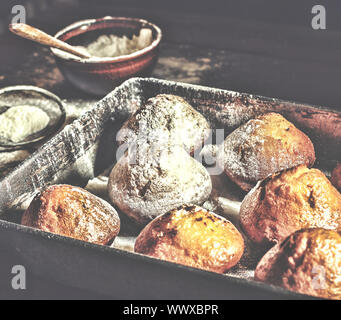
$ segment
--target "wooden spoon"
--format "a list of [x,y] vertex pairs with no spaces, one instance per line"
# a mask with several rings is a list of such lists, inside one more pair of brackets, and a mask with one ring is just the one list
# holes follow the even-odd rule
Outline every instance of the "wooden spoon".
[[22,23],[9,24],[9,30],[15,34],[27,39],[40,43],[40,44],[56,48],[67,52],[77,56],[81,58],[85,58],[87,59],[91,57],[91,56],[82,52],[76,48],[58,39],[53,37],[38,29],[26,24]]

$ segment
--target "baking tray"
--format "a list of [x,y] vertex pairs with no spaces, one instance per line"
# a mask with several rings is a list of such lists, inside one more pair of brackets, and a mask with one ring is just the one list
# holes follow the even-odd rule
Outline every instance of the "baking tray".
[[[88,111],[45,144],[7,176],[0,181],[0,243],[8,249],[17,252],[31,272],[43,277],[48,277],[67,285],[88,290],[115,298],[124,299],[291,299],[311,298],[270,285],[256,282],[249,276],[245,276],[249,270],[240,265],[226,275],[205,271],[152,258],[113,247],[96,245],[26,227],[19,224],[21,214],[37,191],[47,185],[57,183],[67,183],[84,187],[91,180],[111,168],[116,158],[116,133],[127,118],[149,98],[160,93],[168,93],[182,96],[195,108],[206,116],[213,128],[224,128],[227,134],[246,121],[260,114],[272,111],[279,112],[310,136],[315,146],[317,157],[316,166],[322,169],[328,174],[337,161],[341,159],[341,113],[329,109],[229,91],[154,79],[132,78],[124,83],[96,104]],[[122,236],[136,235],[136,229],[122,218]],[[231,184],[231,196],[239,200],[243,195],[234,192],[238,188]],[[244,261],[244,267],[250,262]]]

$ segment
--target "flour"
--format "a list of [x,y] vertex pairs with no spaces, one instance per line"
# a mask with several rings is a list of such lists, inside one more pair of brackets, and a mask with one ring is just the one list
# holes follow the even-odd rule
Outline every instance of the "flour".
[[49,117],[44,111],[37,107],[31,106],[15,106],[17,107],[12,107],[0,115],[0,137],[1,137],[16,143],[23,141],[26,137],[43,129],[48,125],[49,121]]
[[[139,36],[133,35],[132,40],[126,36],[121,37],[113,34],[109,35],[100,35],[97,39],[86,46],[75,46],[79,51],[91,56],[90,60],[91,59],[102,58],[111,58],[130,54],[137,51],[142,49],[148,46],[152,43],[152,30],[145,28],[140,29]],[[65,57],[75,56],[60,50],[57,50],[59,54]]]

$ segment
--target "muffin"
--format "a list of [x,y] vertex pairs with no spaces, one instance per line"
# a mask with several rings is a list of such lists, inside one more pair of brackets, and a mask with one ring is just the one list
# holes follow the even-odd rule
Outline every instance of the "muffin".
[[210,127],[206,119],[181,97],[169,94],[160,94],[155,97],[149,99],[146,104],[137,110],[123,125],[116,139],[121,143],[125,143],[129,145],[139,139],[143,139],[151,143],[155,142],[163,143],[167,142],[171,144],[182,146],[189,152],[193,154],[194,150],[201,146],[208,136]]
[[223,162],[224,170],[228,177],[244,190],[249,191],[257,182],[278,171],[296,166],[300,164],[304,164],[309,167],[313,165],[315,160],[315,154],[313,144],[309,138],[281,115],[276,113],[268,113],[255,119],[250,120],[227,136],[224,142],[224,157]]
[[120,226],[120,220],[118,214],[112,206],[103,200],[81,188],[68,185],[52,185],[36,195],[27,209],[23,214],[21,223],[26,226],[37,228],[41,230],[97,244],[106,244],[115,238],[119,232]]
[[338,163],[336,167],[333,169],[331,177],[331,181],[334,186],[341,192],[341,163]]
[[135,252],[151,256],[156,258],[207,270],[222,273],[234,266],[240,259],[244,250],[244,244],[242,236],[232,223],[221,217],[200,207],[193,205],[184,205],[160,216],[148,224],[142,231],[137,238],[135,244]]
[[316,228],[314,229],[304,229],[297,231],[285,239],[282,243],[278,244],[265,254],[257,266],[255,273],[255,279],[301,293],[331,299],[341,299],[341,233],[336,231]]
[[240,212],[240,222],[243,229],[250,239],[257,243],[265,246],[274,244],[283,240],[289,235],[297,230],[304,228],[319,227],[327,229],[340,229],[341,223],[341,195],[332,185],[326,176],[319,169],[309,169],[305,165],[301,165],[294,168],[288,169],[275,174],[265,179],[249,192],[242,202]]
[[120,158],[111,171],[108,184],[108,193],[111,200],[120,210],[141,225],[145,225],[159,215],[163,214],[176,207],[184,203],[188,203],[201,204],[207,200],[210,195],[212,189],[212,185],[210,176],[206,169],[197,161],[193,158],[181,147],[170,146],[165,148],[155,149],[145,143],[139,150],[126,152],[124,156]]

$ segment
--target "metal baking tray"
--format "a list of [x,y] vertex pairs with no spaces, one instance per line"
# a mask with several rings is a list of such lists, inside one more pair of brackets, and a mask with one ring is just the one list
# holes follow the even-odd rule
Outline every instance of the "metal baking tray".
[[[218,274],[163,261],[113,247],[96,245],[19,225],[21,214],[37,191],[47,185],[57,183],[66,183],[83,187],[91,180],[111,168],[115,160],[116,148],[115,137],[117,131],[128,117],[149,98],[161,93],[168,93],[182,96],[210,121],[212,128],[224,128],[227,134],[243,123],[259,114],[272,111],[280,113],[310,136],[315,146],[317,157],[316,166],[322,169],[328,174],[337,161],[341,159],[341,113],[321,107],[317,107],[247,94],[155,79],[132,78],[121,85],[96,104],[92,108],[46,143],[0,182],[0,242],[10,250],[17,252],[32,272],[40,276],[52,278],[60,283],[121,299],[272,299],[293,299],[312,298],[269,285],[254,281],[248,272],[254,267],[256,261],[248,261],[247,257],[227,274]],[[122,217],[122,237],[136,236],[136,230]],[[227,187],[231,192],[231,200],[240,201],[243,196],[233,184]]]

